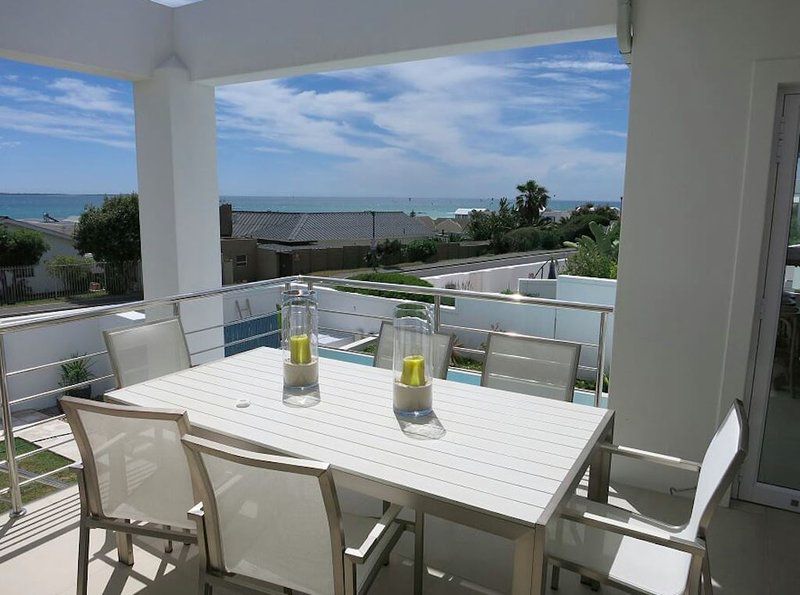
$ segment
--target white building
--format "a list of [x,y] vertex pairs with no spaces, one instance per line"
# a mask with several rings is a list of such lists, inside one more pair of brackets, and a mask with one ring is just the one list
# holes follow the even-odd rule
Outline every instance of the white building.
[[479,212],[485,212],[488,210],[485,208],[457,208],[454,212],[454,218],[457,220],[467,220],[470,218],[472,211]]
[[56,256],[66,255],[71,256],[79,256],[79,254],[73,245],[73,239],[72,234],[74,227],[74,222],[43,222],[12,219],[8,217],[0,216],[0,226],[4,226],[10,230],[15,229],[25,229],[38,232],[42,234],[49,247],[48,251],[41,257],[41,262],[46,262]]

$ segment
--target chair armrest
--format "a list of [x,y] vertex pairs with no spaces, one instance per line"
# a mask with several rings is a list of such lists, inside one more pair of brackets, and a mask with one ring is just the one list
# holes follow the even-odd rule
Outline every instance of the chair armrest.
[[700,463],[681,458],[647,451],[629,447],[610,444],[601,444],[600,449],[611,454],[619,455],[644,461],[677,468],[697,472],[702,468]]
[[617,519],[612,519],[587,511],[580,511],[567,508],[561,514],[562,518],[571,521],[637,539],[695,555],[705,555],[706,548],[702,541],[693,541],[676,537],[658,530],[654,526],[652,531],[647,530],[644,526],[633,526]]
[[357,548],[346,548],[345,552],[345,556],[353,562],[357,564],[362,564],[373,552],[380,541],[392,526],[402,509],[401,505],[392,504],[381,517],[367,536],[362,544]]
[[197,521],[204,518],[203,502],[199,502],[192,508],[187,512],[187,516],[189,520]]

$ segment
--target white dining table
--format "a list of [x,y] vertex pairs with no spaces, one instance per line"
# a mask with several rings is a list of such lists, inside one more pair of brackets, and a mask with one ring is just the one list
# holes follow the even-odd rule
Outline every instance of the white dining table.
[[[413,424],[396,417],[392,408],[392,371],[359,364],[320,358],[320,401],[312,407],[293,407],[284,402],[281,351],[269,348],[260,348],[107,393],[108,400],[135,406],[186,409],[194,431],[209,433],[238,446],[329,462],[337,485],[414,509],[418,524],[429,514],[508,538],[514,542],[512,593],[537,595],[545,591],[546,573],[545,531],[589,468],[589,496],[600,501],[608,498],[609,459],[598,445],[612,439],[614,411],[449,381],[434,379],[434,415]],[[415,592],[422,589],[422,561],[415,575]]]

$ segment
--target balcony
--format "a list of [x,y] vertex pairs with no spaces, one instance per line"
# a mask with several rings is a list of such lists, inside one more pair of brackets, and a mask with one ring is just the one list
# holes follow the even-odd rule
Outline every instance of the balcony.
[[[497,328],[494,322],[503,308],[513,310],[522,326],[509,329],[545,327],[557,338],[576,314],[584,332],[584,354],[578,373],[588,382],[595,379],[593,390],[576,390],[575,400],[589,405],[606,406],[607,396],[598,382],[601,370],[608,371],[607,343],[613,321],[613,306],[446,289],[397,286],[323,277],[294,277],[154,300],[10,321],[0,328],[5,410],[14,423],[9,435],[17,440],[13,465],[17,476],[0,494],[7,507],[28,509],[24,516],[3,515],[0,536],[0,582],[11,587],[3,593],[66,593],[72,591],[76,573],[78,496],[67,465],[79,457],[68,426],[54,408],[55,398],[67,390],[91,389],[95,397],[113,386],[100,330],[179,313],[183,320],[194,365],[261,346],[278,346],[277,305],[282,290],[289,284],[314,286],[320,293],[320,327],[323,356],[371,366],[372,356],[365,352],[398,300],[342,290],[392,291],[431,301],[437,327],[463,338],[456,347],[457,356],[480,361],[482,336]],[[800,520],[793,514],[734,501],[730,507],[719,511],[711,532],[710,548],[717,593],[756,593],[766,584],[772,593],[788,592],[800,576],[789,560],[798,543]],[[426,593],[501,593],[509,589],[511,548],[506,541],[443,521],[431,520],[426,538]],[[91,545],[90,593],[187,593],[196,590],[197,563],[195,546],[178,547],[167,555],[158,540],[136,539],[136,564],[132,569],[117,562],[113,535],[95,531]],[[619,484],[612,487],[611,502],[619,506],[677,523],[687,518],[691,500]],[[412,576],[411,545],[404,537],[390,564],[372,588],[375,593],[408,593]],[[92,357],[94,378],[59,388],[57,371],[63,364]],[[369,514],[375,512],[360,498],[346,491],[342,497],[343,508]],[[480,378],[475,371],[451,367],[447,379],[476,385]],[[560,589],[564,593],[586,593],[576,577],[564,572]],[[43,347],[36,352],[28,349],[32,341]],[[42,561],[47,560],[48,572],[40,572]],[[14,481],[21,487],[16,497]],[[477,555],[483,563],[473,564]]]

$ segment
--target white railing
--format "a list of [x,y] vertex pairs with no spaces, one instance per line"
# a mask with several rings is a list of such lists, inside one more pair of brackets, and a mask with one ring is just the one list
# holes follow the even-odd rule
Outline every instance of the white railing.
[[[598,313],[598,328],[597,343],[583,343],[597,349],[597,359],[593,370],[595,378],[595,405],[599,406],[602,395],[606,353],[605,342],[608,318],[614,311],[613,306],[563,301],[523,296],[373,282],[314,276],[293,276],[156,299],[67,311],[35,319],[10,320],[0,326],[0,401],[6,457],[0,464],[0,472],[8,473],[9,485],[0,491],[0,498],[10,499],[11,515],[18,516],[25,513],[21,489],[30,484],[40,482],[67,469],[67,464],[37,475],[27,472],[21,480],[19,462],[70,442],[71,437],[16,455],[15,436],[31,428],[63,418],[60,414],[13,428],[11,413],[13,406],[110,381],[114,376],[107,374],[64,386],[55,386],[28,394],[12,396],[8,386],[10,380],[72,363],[82,359],[107,357],[107,352],[103,349],[35,365],[9,369],[6,348],[6,338],[27,331],[35,331],[61,325],[145,311],[160,317],[186,314],[183,310],[191,311],[193,304],[210,298],[241,295],[245,297],[257,291],[272,290],[276,291],[297,284],[335,288],[342,287],[357,289],[394,292],[404,295],[431,296],[436,330],[486,333],[495,330],[491,328],[442,323],[443,301],[466,299],[526,306],[548,307]],[[253,315],[250,305],[246,300],[245,317],[237,303],[238,319],[186,331],[189,338],[237,324],[277,314],[277,309]],[[258,334],[200,348],[190,353],[195,358],[217,351],[276,335],[281,331],[276,328]],[[390,316],[363,313],[320,307],[321,316],[326,313],[390,321]],[[460,347],[462,353],[481,356],[480,350]],[[328,328],[328,331],[353,332],[347,329]],[[327,330],[322,323],[321,330]]]

